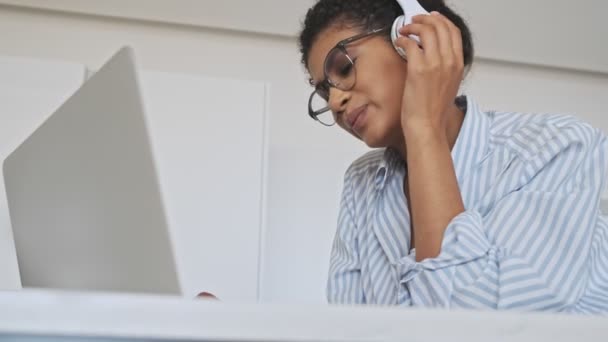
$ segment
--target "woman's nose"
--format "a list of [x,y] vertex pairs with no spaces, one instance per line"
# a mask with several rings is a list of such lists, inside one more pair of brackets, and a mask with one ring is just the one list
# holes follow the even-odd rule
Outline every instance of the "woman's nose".
[[344,91],[334,87],[331,87],[329,91],[329,97],[328,104],[331,110],[335,113],[339,113],[343,112],[346,108],[346,104],[347,104],[351,96],[349,91]]

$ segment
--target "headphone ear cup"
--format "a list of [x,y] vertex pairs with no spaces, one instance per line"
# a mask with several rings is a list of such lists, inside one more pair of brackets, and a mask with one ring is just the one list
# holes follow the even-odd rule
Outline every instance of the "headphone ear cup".
[[405,51],[400,47],[396,45],[396,40],[402,35],[399,33],[399,29],[404,26],[405,21],[405,17],[406,16],[402,15],[398,17],[397,17],[393,23],[391,30],[391,39],[393,46],[397,52],[402,58],[407,59]]

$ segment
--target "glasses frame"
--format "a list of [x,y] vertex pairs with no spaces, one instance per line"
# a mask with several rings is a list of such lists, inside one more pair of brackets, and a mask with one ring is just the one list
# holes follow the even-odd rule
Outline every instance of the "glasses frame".
[[[326,124],[317,117],[325,113],[330,110],[329,105],[321,109],[316,111],[312,109],[312,104],[315,94],[323,99],[319,92],[321,86],[324,85],[329,89],[332,87],[345,91],[351,90],[354,86],[356,82],[356,67],[354,61],[348,53],[346,46],[354,42],[373,35],[385,33],[390,31],[390,27],[383,27],[385,28],[376,29],[355,35],[340,41],[332,48],[326,56],[324,62],[324,74],[325,78],[315,86],[315,88],[309,97],[308,106],[308,113],[311,118],[325,126],[329,127],[335,125],[335,121],[331,124]],[[345,55],[352,65],[354,74],[354,80],[349,88],[341,88],[336,84],[335,84],[329,79],[327,70],[328,58],[336,49],[340,50]]]

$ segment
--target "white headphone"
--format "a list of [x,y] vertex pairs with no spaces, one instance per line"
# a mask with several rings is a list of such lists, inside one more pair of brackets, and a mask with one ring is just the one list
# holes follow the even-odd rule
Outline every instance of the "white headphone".
[[[412,17],[421,14],[430,14],[422,7],[417,0],[396,0],[404,11],[404,15],[399,16],[394,22],[391,31],[391,38],[393,45],[398,53],[406,60],[406,55],[404,50],[400,47],[395,44],[396,40],[401,36],[399,33],[399,29],[404,26],[412,22]],[[414,35],[408,36],[420,43],[419,37]]]

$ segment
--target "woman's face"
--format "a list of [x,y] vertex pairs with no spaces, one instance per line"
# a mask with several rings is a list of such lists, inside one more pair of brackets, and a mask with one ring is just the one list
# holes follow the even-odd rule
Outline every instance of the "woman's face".
[[[351,90],[343,91],[331,86],[328,103],[338,125],[373,148],[381,147],[396,146],[403,144],[403,136],[400,119],[401,103],[407,68],[406,62],[400,57],[386,38],[378,35],[373,35],[347,45],[346,49],[349,55],[354,62],[356,75],[356,82]],[[311,48],[308,61],[309,71],[314,84],[318,84],[324,80],[324,65],[325,59],[330,50],[340,41],[363,32],[359,30],[345,27],[340,28],[330,27],[319,34]]]

